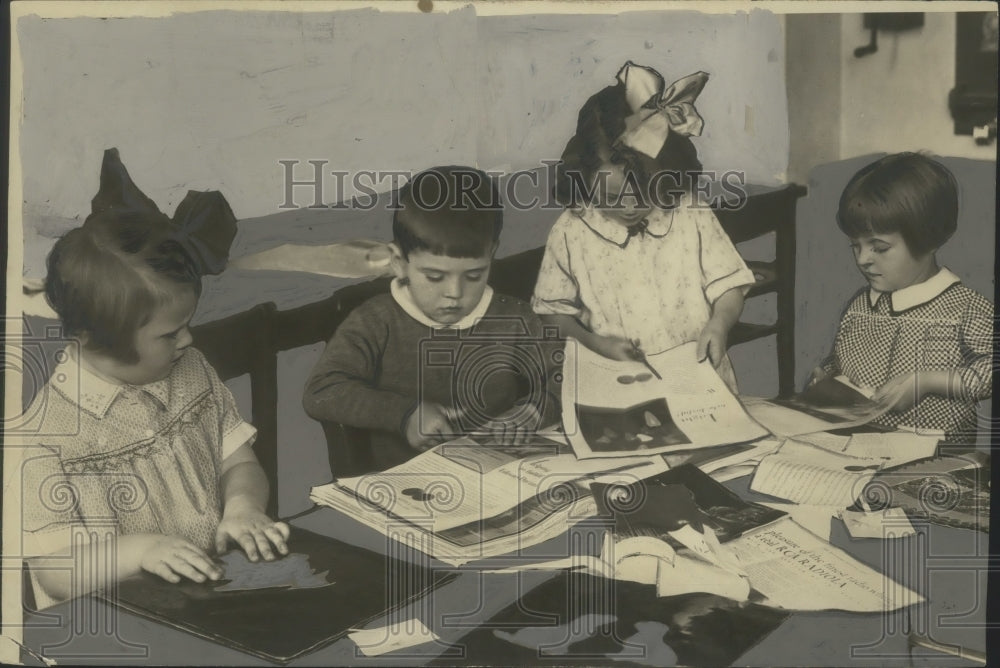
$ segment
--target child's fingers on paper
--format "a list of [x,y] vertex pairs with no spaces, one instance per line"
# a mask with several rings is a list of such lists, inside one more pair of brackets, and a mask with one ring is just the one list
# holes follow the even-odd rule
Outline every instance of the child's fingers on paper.
[[260,557],[257,547],[257,543],[253,536],[248,532],[245,532],[239,535],[230,535],[236,541],[247,556],[250,561],[257,561]]
[[286,542],[287,538],[287,533],[283,533],[278,527],[281,523],[275,523],[265,528],[264,531],[268,539],[282,555],[288,554],[288,550]]
[[282,536],[283,540],[287,540],[290,535],[290,529],[289,525],[285,522],[279,521],[275,521],[270,528],[276,530]]
[[267,534],[265,529],[255,527],[251,531],[251,535],[255,542],[259,552],[263,559],[269,561],[274,560],[275,556],[272,547],[270,539]]
[[180,582],[180,578],[168,564],[164,561],[158,561],[157,563],[151,564],[144,569],[149,572],[158,576],[167,581],[175,584]]
[[168,565],[175,573],[183,577],[196,582],[204,582],[207,574],[201,569],[210,570],[210,567],[202,565],[200,568],[181,557],[170,561]]
[[211,579],[217,579],[223,575],[222,569],[203,551],[192,544],[187,544],[184,549],[178,555],[188,564]]
[[696,344],[696,357],[699,362],[703,361],[708,357],[709,338],[703,333],[698,338]]

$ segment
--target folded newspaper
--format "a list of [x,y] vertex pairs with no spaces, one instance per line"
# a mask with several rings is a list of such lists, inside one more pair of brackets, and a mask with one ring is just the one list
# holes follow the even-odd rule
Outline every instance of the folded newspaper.
[[469,438],[458,439],[436,447],[388,471],[339,480],[311,489],[311,500],[349,515],[391,538],[452,566],[514,552],[562,535],[570,525],[595,515],[598,509],[589,488],[591,482],[629,484],[668,470],[662,457],[645,455],[611,459],[578,460],[565,443],[538,436],[530,444],[516,447],[487,447]]
[[659,454],[753,441],[768,435],[767,431],[753,421],[710,363],[697,361],[695,342],[688,343],[638,361],[617,361],[606,359],[570,339],[566,346],[562,391],[563,424],[566,436],[579,458],[633,456],[637,454]]

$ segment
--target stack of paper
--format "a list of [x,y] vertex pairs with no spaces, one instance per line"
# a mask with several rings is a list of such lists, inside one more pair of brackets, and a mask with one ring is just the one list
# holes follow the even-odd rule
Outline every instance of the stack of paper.
[[561,535],[571,524],[596,514],[596,506],[588,486],[595,481],[626,485],[667,470],[664,460],[657,456],[579,460],[556,442],[547,441],[524,448],[486,448],[470,439],[459,439],[430,450],[397,467],[381,473],[340,480],[312,489],[312,501],[333,507],[396,540],[454,566],[480,559],[507,554]]

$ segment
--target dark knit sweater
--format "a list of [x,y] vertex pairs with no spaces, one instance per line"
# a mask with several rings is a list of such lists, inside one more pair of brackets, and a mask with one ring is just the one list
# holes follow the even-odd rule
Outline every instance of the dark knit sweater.
[[559,419],[558,390],[551,381],[562,344],[554,339],[543,340],[540,320],[527,304],[515,298],[494,294],[486,314],[474,327],[466,330],[434,330],[410,317],[389,294],[375,296],[352,311],[334,333],[306,384],[303,402],[306,411],[312,418],[370,430],[375,461],[382,467],[402,462],[419,452],[408,445],[404,436],[406,422],[420,401],[433,402],[449,408],[460,408],[468,418],[461,426],[472,429],[486,419],[502,415],[521,400],[529,399],[541,410],[544,427]]

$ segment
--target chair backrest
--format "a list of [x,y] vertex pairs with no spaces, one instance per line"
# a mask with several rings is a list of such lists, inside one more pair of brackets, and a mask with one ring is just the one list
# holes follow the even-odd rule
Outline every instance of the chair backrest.
[[257,437],[253,447],[256,455],[267,476],[271,492],[269,497],[268,512],[273,515],[277,512],[278,430],[277,406],[278,396],[277,369],[277,350],[274,343],[274,315],[276,308],[273,303],[264,303],[238,314],[192,328],[193,346],[202,352],[223,381],[249,374],[251,384],[251,421],[257,430]]

